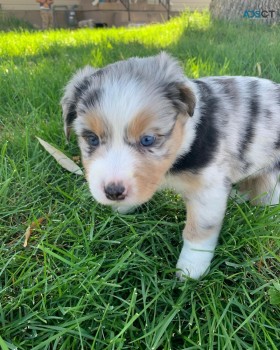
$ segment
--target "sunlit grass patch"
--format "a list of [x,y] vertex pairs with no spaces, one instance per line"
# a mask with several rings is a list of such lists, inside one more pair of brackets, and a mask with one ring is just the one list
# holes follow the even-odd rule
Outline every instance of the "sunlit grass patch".
[[184,29],[189,25],[198,29],[206,28],[209,24],[209,15],[196,12],[195,13],[176,18],[165,24],[155,24],[140,28],[122,28],[118,29],[114,28],[104,29],[80,29],[75,31],[65,30],[59,30],[43,32],[32,32],[24,31],[20,32],[0,33],[0,54],[6,56],[19,56],[26,55],[30,56],[46,52],[49,50],[70,47],[81,47],[90,45],[97,46],[103,43],[110,50],[110,42],[119,43],[126,43],[136,42],[147,46],[151,46],[159,48],[164,48],[177,42],[183,33]]

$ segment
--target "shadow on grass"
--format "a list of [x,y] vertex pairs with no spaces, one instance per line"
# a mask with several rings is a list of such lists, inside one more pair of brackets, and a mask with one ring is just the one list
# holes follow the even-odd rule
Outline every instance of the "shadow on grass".
[[[118,38],[116,31],[106,32],[106,30],[95,30],[99,39],[95,42],[88,31],[83,33],[89,34],[89,39],[71,45],[71,38],[72,32],[69,32],[69,41],[66,46],[58,40],[35,54],[25,52],[23,56],[3,57],[2,64],[3,91],[0,95],[0,106],[7,105],[8,94],[12,91],[16,102],[28,99],[33,107],[38,108],[50,98],[58,105],[62,89],[69,77],[79,68],[87,64],[99,67],[134,56],[142,57],[156,54],[163,50],[167,51],[180,60],[188,77],[195,78],[208,75],[260,75],[280,82],[280,63],[278,59],[280,52],[279,40],[280,28],[253,24],[245,21],[231,24],[222,22],[215,22],[201,26],[196,23],[179,23],[183,27],[176,34],[176,39],[160,40],[148,40],[143,33],[137,37],[137,31],[131,31],[130,36],[122,35]],[[165,36],[164,30],[156,26],[160,36]],[[156,29],[149,34],[156,35]],[[41,95],[40,90],[46,91]]]

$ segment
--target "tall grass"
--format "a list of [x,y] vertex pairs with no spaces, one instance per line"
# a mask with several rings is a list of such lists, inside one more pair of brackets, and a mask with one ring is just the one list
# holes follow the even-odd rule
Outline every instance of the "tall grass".
[[11,16],[7,16],[3,10],[2,12],[0,8],[0,31],[6,32],[13,31],[31,30],[34,29],[33,25],[30,23],[24,20]]
[[[246,349],[259,350],[280,348],[279,327],[279,280],[280,262],[279,207],[257,208],[229,201],[219,245],[208,276],[199,281],[188,280],[183,283],[176,280],[174,267],[181,248],[181,232],[184,226],[185,210],[181,198],[169,192],[158,194],[150,202],[126,216],[119,215],[96,203],[91,197],[83,178],[64,172],[42,148],[34,136],[39,136],[60,148],[70,156],[77,155],[79,151],[74,137],[66,146],[62,129],[59,103],[64,85],[76,69],[86,64],[100,66],[135,55],[146,56],[166,50],[181,60],[187,75],[194,77],[205,75],[260,75],[280,82],[280,28],[259,26],[251,23],[212,23],[207,14],[189,13],[164,24],[135,29],[84,29],[75,31],[23,32],[0,33],[0,238],[0,349],[66,349],[173,349]],[[46,219],[33,233],[27,248],[23,248],[24,233],[28,225],[42,217]]]

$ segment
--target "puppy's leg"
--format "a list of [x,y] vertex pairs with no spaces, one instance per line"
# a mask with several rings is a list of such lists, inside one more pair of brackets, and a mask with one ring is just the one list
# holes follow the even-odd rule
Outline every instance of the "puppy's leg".
[[214,186],[213,184],[205,188],[187,201],[187,222],[183,234],[183,247],[176,267],[181,270],[177,272],[177,276],[181,279],[184,279],[184,275],[197,279],[205,273],[209,267],[212,260],[225,213],[226,205],[229,192],[229,188],[223,184]]
[[241,187],[244,193],[246,190],[253,205],[274,205],[279,204],[280,193],[280,189],[279,176],[280,176],[279,171],[274,170],[263,174],[253,178],[251,178],[242,182]]

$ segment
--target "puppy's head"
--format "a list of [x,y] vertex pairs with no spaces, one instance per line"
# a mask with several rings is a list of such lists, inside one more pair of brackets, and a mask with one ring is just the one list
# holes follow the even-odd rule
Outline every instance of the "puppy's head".
[[119,207],[127,207],[140,204],[151,198],[175,160],[182,142],[183,134],[183,127],[186,119],[194,113],[195,98],[181,69],[177,62],[166,54],[162,53],[158,56],[146,58],[134,58],[116,63],[101,69],[86,67],[78,72],[70,81],[66,87],[62,103],[66,137],[73,127],[78,137],[87,178],[91,192],[94,198],[101,203]]

